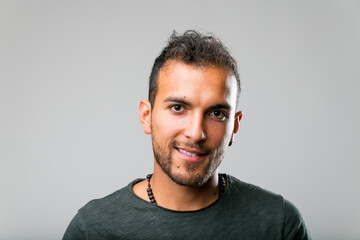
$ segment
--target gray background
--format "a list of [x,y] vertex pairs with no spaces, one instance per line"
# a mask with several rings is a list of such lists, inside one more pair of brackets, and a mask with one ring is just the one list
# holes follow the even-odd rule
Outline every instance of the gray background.
[[221,3],[217,1],[131,1],[0,1],[0,224],[0,239],[60,239],[68,224],[78,209],[91,199],[102,197],[120,188],[137,177],[143,177],[152,170],[153,163],[150,136],[143,134],[137,115],[139,100],[147,97],[147,81],[153,61],[165,43],[172,30],[194,29],[217,34],[229,48],[239,63],[243,91],[240,100],[240,108],[244,113],[240,130],[220,169],[241,179],[281,194],[292,201],[301,211],[315,239],[360,239],[359,112],[360,1],[225,1]]

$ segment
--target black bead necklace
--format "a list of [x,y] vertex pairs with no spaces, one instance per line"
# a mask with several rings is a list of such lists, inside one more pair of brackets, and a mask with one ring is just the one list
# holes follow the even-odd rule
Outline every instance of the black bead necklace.
[[150,202],[156,205],[157,205],[156,201],[153,195],[150,183],[150,180],[152,176],[152,174],[148,174],[146,177],[148,182],[148,186],[147,191]]
[[[152,174],[149,174],[146,176],[148,184],[147,192],[150,202],[156,205],[157,205],[156,201],[152,192],[151,186],[150,184],[150,180],[152,176]],[[219,174],[219,195],[223,194],[225,192],[226,186],[225,178],[225,174]]]

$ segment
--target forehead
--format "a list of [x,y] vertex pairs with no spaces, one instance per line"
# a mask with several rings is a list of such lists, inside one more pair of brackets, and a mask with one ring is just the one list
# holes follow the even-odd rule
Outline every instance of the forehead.
[[236,103],[236,79],[227,69],[215,66],[201,66],[201,67],[190,65],[174,60],[169,60],[161,69],[158,78],[158,92],[156,98],[164,98],[168,96],[174,96],[179,97],[192,98],[195,100],[205,100],[210,99],[220,101],[226,101],[230,106]]

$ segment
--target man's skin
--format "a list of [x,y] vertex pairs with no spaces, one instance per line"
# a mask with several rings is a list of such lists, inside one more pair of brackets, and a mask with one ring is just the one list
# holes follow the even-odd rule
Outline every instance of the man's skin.
[[[160,70],[158,78],[158,91],[152,108],[149,101],[142,99],[139,108],[139,116],[144,132],[152,135],[154,154],[154,171],[151,181],[151,187],[158,205],[172,210],[185,211],[201,209],[216,201],[218,197],[218,167],[222,160],[229,145],[238,129],[242,114],[241,112],[236,112],[236,102],[237,90],[236,79],[227,69],[213,66],[197,67],[174,60],[168,60]],[[134,193],[145,201],[150,201],[147,194],[147,181],[145,180],[133,186]]]

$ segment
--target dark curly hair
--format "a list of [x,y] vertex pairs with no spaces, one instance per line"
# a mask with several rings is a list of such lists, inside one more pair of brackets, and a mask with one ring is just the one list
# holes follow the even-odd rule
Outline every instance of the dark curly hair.
[[160,54],[155,60],[149,80],[149,90],[148,97],[152,107],[153,107],[158,89],[158,77],[160,69],[161,69],[167,60],[177,60],[187,64],[199,67],[212,65],[226,68],[235,76],[237,84],[237,100],[240,93],[240,80],[235,59],[231,56],[227,49],[217,37],[209,34],[205,35],[193,30],[187,30],[183,35],[179,35],[174,31],[170,37],[167,46],[162,50]]

